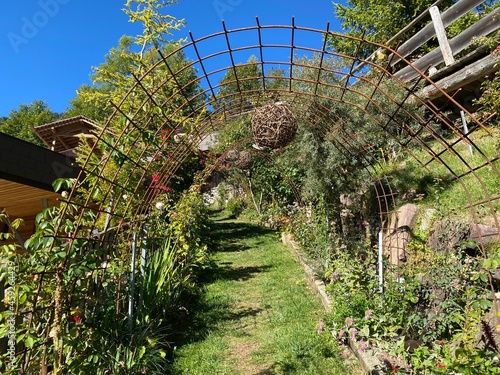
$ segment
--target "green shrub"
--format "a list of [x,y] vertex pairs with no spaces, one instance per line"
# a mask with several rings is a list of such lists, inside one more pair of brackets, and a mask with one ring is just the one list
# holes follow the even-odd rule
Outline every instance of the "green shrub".
[[226,206],[226,211],[233,217],[237,217],[244,211],[245,207],[245,202],[240,199],[236,197],[232,197],[227,201]]

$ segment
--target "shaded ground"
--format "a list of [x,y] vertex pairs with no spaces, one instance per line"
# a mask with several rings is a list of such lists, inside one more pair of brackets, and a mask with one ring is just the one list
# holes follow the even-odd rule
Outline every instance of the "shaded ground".
[[175,351],[174,374],[205,375],[219,374],[238,375],[295,374],[359,374],[359,369],[350,368],[346,365],[336,344],[327,331],[318,334],[319,323],[324,313],[321,303],[308,287],[304,273],[288,249],[280,243],[275,232],[247,223],[220,219],[213,224],[213,234],[216,251],[214,258],[215,264],[208,275],[204,290],[196,305],[190,309],[186,327],[177,327],[184,335]]

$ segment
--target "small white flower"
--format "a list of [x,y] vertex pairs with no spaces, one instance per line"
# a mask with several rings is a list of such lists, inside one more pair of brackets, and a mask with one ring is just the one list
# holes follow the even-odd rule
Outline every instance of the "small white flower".
[[162,202],[156,202],[155,207],[157,208],[155,209],[161,210],[163,209],[165,204]]
[[67,191],[63,191],[62,190],[61,195],[64,199],[67,199],[69,197],[69,193]]
[[129,195],[126,194],[122,195],[122,198],[125,200],[129,199],[128,198],[128,196]]

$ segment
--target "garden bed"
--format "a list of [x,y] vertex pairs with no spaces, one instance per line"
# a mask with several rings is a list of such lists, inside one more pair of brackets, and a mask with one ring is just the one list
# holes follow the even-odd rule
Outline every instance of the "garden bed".
[[[391,370],[391,364],[396,364],[399,369],[406,364],[400,363],[382,350],[374,349],[362,351],[358,349],[357,343],[349,338],[347,338],[348,346],[354,356],[356,356],[365,372],[372,375],[385,373],[387,370]],[[281,237],[283,243],[288,246],[306,273],[310,285],[321,300],[326,312],[330,312],[333,306],[333,302],[327,293],[325,284],[307,262],[305,254],[303,253],[291,234],[283,231]]]

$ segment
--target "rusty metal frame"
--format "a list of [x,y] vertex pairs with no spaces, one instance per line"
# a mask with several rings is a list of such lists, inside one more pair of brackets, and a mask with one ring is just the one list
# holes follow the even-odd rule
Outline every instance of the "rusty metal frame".
[[[500,191],[488,191],[480,174],[486,170],[500,180],[498,157],[490,158],[467,136],[460,133],[449,118],[431,103],[425,103],[415,95],[420,82],[435,86],[452,106],[465,112],[471,120],[473,128],[489,131],[488,124],[478,120],[449,95],[437,87],[433,81],[394,50],[384,45],[330,31],[329,23],[324,30],[296,26],[293,17],[290,25],[262,25],[257,17],[255,26],[229,30],[222,23],[222,31],[196,39],[190,32],[188,42],[166,56],[158,50],[158,61],[140,77],[135,77],[135,83],[119,103],[112,103],[114,110],[103,129],[96,136],[95,151],[104,146],[121,156],[129,166],[128,172],[137,173],[140,181],[155,172],[160,176],[160,183],[166,185],[191,153],[196,143],[236,117],[249,115],[254,107],[245,104],[243,98],[254,102],[255,106],[267,104],[277,99],[289,102],[299,119],[328,137],[341,154],[353,158],[354,152],[362,156],[364,167],[373,177],[373,185],[379,203],[380,231],[395,230],[387,227],[391,216],[395,214],[397,192],[392,190],[390,182],[376,176],[376,161],[365,156],[374,145],[364,142],[362,133],[345,134],[346,120],[329,108],[332,103],[367,115],[379,129],[396,142],[424,168],[431,173],[435,164],[443,166],[451,178],[463,184],[463,192],[469,203],[464,209],[469,209],[476,226],[481,222],[473,209],[479,205],[486,205],[495,227],[500,232],[498,213]],[[124,203],[120,213],[104,203],[97,204],[91,200],[92,190],[81,206],[92,208],[98,216],[111,215],[115,223],[115,237],[105,240],[116,245],[119,233],[123,242],[131,241],[131,232],[125,229],[141,227],[146,212],[154,200],[154,192],[150,189],[140,196],[143,187],[140,182],[133,186],[131,176],[122,176],[122,167],[118,166],[113,176],[104,176],[99,172],[111,162],[109,158],[92,168],[89,158],[82,164],[81,183],[92,177],[102,183],[93,184],[93,189],[100,185],[105,187],[102,191],[101,202],[108,202],[113,195],[120,197],[125,194],[139,198],[135,205],[130,201]],[[397,79],[389,69],[389,63],[382,65],[370,59],[364,61],[356,53],[352,56],[343,55],[328,48],[327,38],[332,36],[350,40],[358,45],[357,52],[364,43],[386,50],[417,73],[418,80],[408,83]],[[171,139],[162,139],[161,131],[182,126],[196,118],[201,118],[194,128],[171,149],[169,157],[164,156],[164,147]],[[244,66],[249,64],[235,59],[235,53],[249,53],[258,50],[257,65],[262,73],[257,77],[238,78],[237,64]],[[454,149],[459,142],[471,143],[482,161],[476,165],[471,164]],[[237,95],[220,96],[221,83],[213,81],[231,70],[236,79],[225,84],[236,84]],[[469,191],[461,179],[472,174],[485,195],[479,202],[471,201]],[[182,51],[192,60],[176,72],[168,62],[169,58]],[[380,85],[384,79],[407,91],[403,99],[395,98]],[[255,38],[243,47],[232,47],[233,37],[253,31]],[[152,104],[158,108],[165,107],[180,98],[180,103],[171,112],[145,113],[143,109]],[[151,87],[148,83],[158,69],[167,68],[170,78]],[[289,33],[289,40],[281,43],[267,42],[266,35],[277,31]],[[187,69],[198,68],[198,76],[190,82],[183,84],[176,78]],[[333,69],[326,65],[328,59],[342,59],[351,63],[347,70]],[[409,112],[408,101],[419,103],[427,113],[426,119]],[[411,117],[419,127],[415,132],[399,120],[397,115],[400,111]],[[432,121],[453,132],[455,139],[444,138],[432,129]],[[242,83],[250,78],[262,82],[261,89],[242,91]],[[319,56],[319,65],[305,64],[297,57],[300,53]],[[457,171],[446,163],[444,156],[460,159],[465,170]],[[276,66],[285,67],[286,76],[272,76],[265,70]],[[427,151],[429,160],[419,160],[411,149],[416,146]],[[186,88],[197,82],[203,89],[192,97],[187,96]],[[219,57],[227,58],[230,63],[225,66],[211,66],[210,59]],[[314,79],[300,78],[295,69],[308,69],[314,73]],[[32,359],[30,350],[22,351],[25,373]],[[370,93],[360,92],[355,83],[362,81],[373,87]],[[158,92],[167,84],[175,88],[167,99]],[[221,37],[226,42],[222,50],[213,50],[211,44]],[[118,123],[122,124],[111,145],[108,133]],[[279,88],[273,88],[267,83],[274,79],[283,80],[287,84]],[[341,77],[337,83],[322,80],[323,73]],[[140,145],[141,136],[146,131],[152,140],[145,147]],[[298,44],[298,33],[308,34],[307,45]],[[393,104],[394,109],[388,109],[378,102],[381,97]],[[368,66],[372,74],[364,74],[355,69],[360,65]],[[162,122],[155,132],[147,129],[154,120]],[[38,293],[44,288],[45,269],[40,275]],[[131,134],[136,134],[124,150],[122,141]],[[157,157],[165,159],[165,164],[158,168],[153,160]],[[337,96],[325,95],[323,88],[341,94]],[[211,52],[204,56],[202,47],[208,43]],[[64,311],[69,311],[76,300],[70,300]],[[29,326],[35,326],[34,314],[30,314]],[[90,279],[103,269],[97,268],[91,272]],[[31,312],[37,310],[37,292]],[[442,147],[439,151],[434,150],[431,142]],[[78,193],[75,186],[68,201]],[[276,52],[280,57],[265,59]],[[410,138],[405,143],[400,139],[402,135]],[[77,219],[79,225],[84,218],[81,214]],[[389,127],[397,128],[397,133],[390,132]],[[182,118],[180,124],[176,124],[175,118]],[[103,240],[96,239],[96,247]],[[57,227],[55,236],[62,232]],[[43,332],[47,339],[50,332]],[[125,212],[128,219],[124,221]]]

